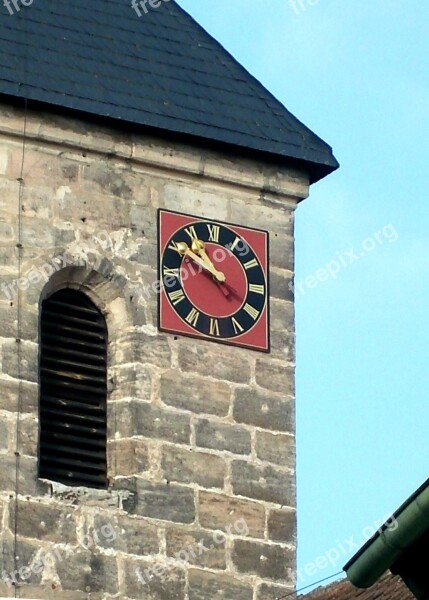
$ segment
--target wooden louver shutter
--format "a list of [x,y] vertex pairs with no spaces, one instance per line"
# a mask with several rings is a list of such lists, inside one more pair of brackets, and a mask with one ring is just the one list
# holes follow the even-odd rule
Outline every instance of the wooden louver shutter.
[[39,476],[69,485],[105,488],[107,484],[106,450],[107,342],[107,329],[104,317],[88,297],[84,293],[66,288],[52,295],[42,303],[41,321],[40,376],[40,421]]

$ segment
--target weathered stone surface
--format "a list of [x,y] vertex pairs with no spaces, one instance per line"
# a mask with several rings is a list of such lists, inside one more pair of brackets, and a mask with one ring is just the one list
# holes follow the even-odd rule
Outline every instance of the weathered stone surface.
[[11,595],[14,593],[14,589],[12,585],[8,585],[6,582],[0,581],[0,592],[1,596],[6,598],[6,597],[10,598],[14,597]]
[[38,395],[37,383],[30,383],[26,381],[22,381],[20,387],[18,379],[5,379],[0,376],[0,410],[7,410],[13,412],[18,411],[18,392],[20,391],[21,395],[20,404],[21,412],[35,413],[37,411]]
[[123,564],[124,580],[124,595],[133,600],[139,600],[143,598],[146,600],[182,600],[185,596],[185,575],[182,569],[168,565],[164,562],[135,560],[131,559],[125,559]]
[[293,240],[290,236],[281,234],[270,235],[270,261],[272,265],[278,268],[288,270],[293,270],[294,260],[294,249]]
[[177,443],[190,444],[190,419],[189,415],[185,413],[181,414],[165,409],[160,408],[143,402],[132,401],[130,402],[124,402],[114,403],[109,406],[109,411],[117,425],[116,429],[118,434],[123,437],[142,436],[149,438],[161,439]]
[[[42,495],[49,490],[49,485],[42,482],[37,479],[37,464],[36,459],[27,457],[20,457],[19,462],[18,493],[24,495],[37,496]],[[2,467],[0,470],[0,491],[15,491],[16,485],[16,460],[15,456],[2,456]]]
[[138,517],[130,517],[123,515],[112,515],[104,513],[94,516],[94,527],[89,535],[100,548],[137,555],[157,554],[159,550],[158,529],[156,525]]
[[28,412],[35,413],[37,410],[37,404],[38,400],[37,393],[37,383],[30,383],[22,380],[20,388],[18,379],[5,379],[4,377],[0,377],[0,410],[7,410],[13,412],[18,411],[18,391],[21,389],[21,412]]
[[270,269],[270,291],[271,297],[277,298],[283,300],[290,302],[294,302],[293,283],[293,274],[289,271],[278,270]]
[[236,383],[248,383],[250,380],[250,365],[247,358],[241,350],[237,348],[219,347],[212,343],[199,341],[199,343],[191,346],[186,345],[182,342],[178,343],[179,365],[183,371],[204,375],[208,374],[216,379],[229,381]]
[[292,584],[288,587],[276,585],[271,585],[266,583],[262,583],[257,589],[256,596],[256,600],[277,600],[280,598],[284,598],[290,595],[290,598],[293,598],[293,591],[294,589]]
[[[18,444],[18,449],[21,454],[24,455],[35,457],[37,456],[38,430],[38,419],[30,417],[25,419],[20,419],[20,428]],[[16,436],[16,432],[14,431],[14,439]]]
[[235,392],[235,396],[233,412],[234,419],[239,423],[244,423],[270,430],[282,432],[294,432],[294,404],[292,400],[287,400],[256,389],[244,388],[238,388]]
[[192,523],[195,519],[195,511],[194,490],[188,487],[165,483],[153,483],[141,480],[136,480],[136,492],[135,496],[128,500],[124,501],[124,507],[129,513],[167,521],[186,523]]
[[56,230],[49,221],[38,219],[24,215],[22,218],[22,242],[24,247],[28,246],[50,248],[55,247],[56,243]]
[[[17,264],[18,250],[11,240],[11,246],[4,246],[0,247],[0,265],[10,267]],[[7,282],[3,282],[0,286],[0,297],[5,300],[9,301],[13,299],[13,291],[7,285],[3,285]]]
[[140,331],[118,335],[118,339],[112,340],[112,345],[115,346],[114,351],[117,364],[132,363],[152,364],[158,367],[170,368],[171,358],[171,352],[165,335],[149,335]]
[[99,161],[83,166],[82,173],[83,179],[94,183],[101,188],[101,190],[120,198],[131,199],[133,195],[133,187],[137,184],[132,179],[132,174],[117,169],[113,170],[109,165]]
[[255,371],[256,383],[262,387],[271,391],[280,393],[284,395],[293,396],[294,392],[294,370],[280,362],[279,363],[275,362],[271,359],[258,359],[256,362],[256,367]]
[[56,569],[62,587],[66,590],[73,590],[84,591],[94,593],[100,592],[115,595],[118,591],[118,574],[116,557],[108,556],[86,552],[69,551],[66,556],[57,558],[56,563]]
[[289,509],[283,509],[281,510],[270,510],[268,516],[268,538],[274,541],[296,544],[296,514],[295,510]]
[[273,329],[271,337],[271,357],[285,360],[289,363],[295,363],[295,333],[284,328],[281,332]]
[[36,382],[38,374],[38,347],[35,343],[23,341],[20,344],[21,362],[20,371],[18,367],[18,360],[17,341],[15,339],[5,341],[2,346],[2,373],[16,379],[22,378],[27,381],[31,381]]
[[249,574],[257,575],[263,578],[268,579],[287,581],[291,579],[291,572],[294,567],[294,553],[288,548],[284,548],[278,545],[255,542],[248,540],[234,540],[233,546],[232,557],[233,562],[239,572]]
[[108,443],[108,448],[107,452],[108,460],[108,473],[111,477],[137,475],[149,470],[149,454],[147,442],[143,440],[132,438],[127,439],[114,440]]
[[258,503],[214,493],[210,492],[200,491],[198,510],[200,524],[206,528],[225,531],[233,535],[244,537],[248,535],[252,537],[260,538],[264,537],[265,521],[265,511],[264,506]]
[[264,431],[256,431],[256,454],[259,459],[293,469],[295,468],[295,440],[294,436],[286,434],[276,434]]
[[61,543],[70,544],[76,544],[77,540],[76,533],[76,523],[74,511],[71,507],[63,508],[52,504],[29,501],[18,501],[17,512],[15,514],[15,503],[10,504],[10,528],[13,530],[16,517],[18,535],[29,538],[34,538],[39,540],[55,542],[61,541]]
[[294,506],[295,496],[295,483],[291,474],[269,466],[265,467],[258,466],[244,461],[234,460],[232,463],[232,485],[234,493],[246,497],[265,501],[275,503],[286,506]]
[[[1,333],[2,337],[8,337],[14,339],[18,337],[18,324],[17,319],[16,296],[13,302],[0,302],[0,315]],[[38,315],[36,311],[27,307],[21,310],[20,321],[20,326],[21,338],[26,341],[34,342],[38,342]],[[13,291],[9,290],[11,295]]]
[[194,185],[184,185],[176,183],[171,183],[163,187],[160,198],[160,205],[171,210],[175,210],[182,212],[184,206],[187,206],[189,214],[195,214],[200,215],[204,218],[220,220],[219,219],[226,220],[227,216],[228,204],[225,191],[220,195],[217,187],[208,185],[201,189],[196,189]]
[[213,536],[201,530],[189,530],[174,528],[168,528],[166,531],[166,547],[167,555],[185,563],[191,564],[212,569],[226,569],[226,559],[225,540],[219,536]]
[[253,591],[250,585],[244,583],[234,577],[225,575],[215,574],[201,570],[193,569],[189,569],[189,600],[206,600],[210,597],[210,600],[248,600],[252,597]]
[[293,364],[295,360],[295,346],[294,307],[292,303],[282,301],[272,298],[270,303],[271,311],[270,317],[271,323],[271,358],[285,360],[289,363]]
[[162,468],[165,478],[169,481],[176,481],[184,483],[196,483],[206,488],[223,488],[226,474],[226,464],[220,457],[205,453],[179,448],[172,446],[164,446],[162,453]]
[[161,386],[160,395],[163,402],[176,408],[188,410],[197,413],[207,413],[222,417],[227,415],[229,410],[231,393],[228,385],[221,382],[215,382],[208,379],[200,377],[186,376],[178,370],[174,370],[163,374],[161,378]]
[[270,206],[263,206],[259,201],[254,204],[250,204],[241,200],[231,200],[231,220],[236,223],[244,223],[251,222],[261,229],[268,230],[274,237],[276,234],[293,236],[293,214],[292,210],[286,207],[277,207],[276,211]]
[[9,439],[9,428],[10,430],[8,423],[5,421],[0,421],[0,450],[6,450],[8,449]]
[[[36,556],[40,547],[38,543],[17,538],[16,555],[15,553],[16,561],[14,559],[14,543],[13,534],[4,537],[0,542],[0,556],[2,556],[1,571],[2,578],[8,584],[38,584],[41,580],[41,573],[43,569],[43,564],[38,564]],[[14,594],[9,594],[13,597]]]
[[[157,259],[157,251],[156,244],[152,241],[141,240],[136,246],[133,253],[130,255],[129,260],[136,263],[136,265],[156,265]],[[156,301],[157,296],[157,292],[153,292],[153,288],[147,300]],[[146,285],[151,285],[154,283],[151,281],[146,283]]]
[[233,453],[247,455],[251,453],[251,439],[250,432],[243,427],[230,425],[216,422],[205,419],[201,419],[195,424],[196,444],[198,446],[222,451],[224,450]]
[[[88,600],[88,593],[84,592],[70,591],[61,590],[54,581],[49,584],[45,583],[38,585],[26,585],[21,587],[19,591],[19,598],[23,598],[34,599],[39,598],[51,600]],[[103,597],[101,593],[96,594],[92,594],[90,599],[99,600]]]
[[136,364],[121,366],[110,370],[109,375],[111,379],[111,384],[110,401],[119,400],[127,397],[149,402],[151,398],[151,393],[153,377],[152,370],[144,365],[138,363]]

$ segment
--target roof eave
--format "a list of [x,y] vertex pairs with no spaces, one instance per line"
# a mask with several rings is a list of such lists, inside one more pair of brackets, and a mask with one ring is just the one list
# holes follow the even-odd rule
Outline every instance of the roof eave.
[[[210,137],[204,137],[178,129],[166,129],[143,123],[138,123],[114,116],[105,115],[90,111],[83,111],[70,105],[44,101],[32,98],[27,98],[33,107],[38,107],[42,110],[48,110],[57,113],[60,109],[62,114],[67,114],[81,119],[101,121],[107,125],[136,130],[146,131],[164,138],[168,137],[201,146],[207,146],[220,150],[238,153],[243,156],[248,156],[258,160],[279,164],[299,169],[308,175],[310,184],[316,183],[339,168],[339,164],[332,152],[332,148],[326,144],[325,160],[318,161],[277,152],[260,149],[252,145],[239,144]],[[13,95],[0,93],[0,97],[10,101],[25,102],[25,96],[20,94]]]
[[376,533],[347,563],[343,568],[350,582],[358,588],[367,588],[373,585],[381,576],[387,570],[405,553],[410,546],[429,530],[429,480],[427,480],[392,516]]

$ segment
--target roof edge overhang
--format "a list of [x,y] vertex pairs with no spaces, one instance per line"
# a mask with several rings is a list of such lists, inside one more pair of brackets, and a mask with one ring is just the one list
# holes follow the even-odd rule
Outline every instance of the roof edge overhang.
[[34,99],[0,93],[0,101],[23,107],[26,100],[30,108],[47,112],[51,112],[63,116],[100,124],[117,129],[143,134],[144,133],[162,138],[210,149],[230,155],[234,155],[284,167],[288,167],[302,171],[308,175],[310,185],[319,181],[339,168],[339,164],[332,152],[332,147],[330,160],[326,162],[316,162],[272,152],[263,151],[250,147],[195,135],[177,130],[169,130],[133,122],[115,117],[102,115],[77,109],[59,104],[49,103]]
[[368,541],[347,563],[343,568],[350,582],[358,588],[368,588],[376,582],[386,570],[390,569],[399,558],[423,535],[429,530],[429,478],[417,491],[413,493]]

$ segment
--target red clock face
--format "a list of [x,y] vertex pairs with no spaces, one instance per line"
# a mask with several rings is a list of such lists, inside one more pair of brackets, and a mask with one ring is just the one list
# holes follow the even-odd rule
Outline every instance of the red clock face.
[[164,331],[247,347],[265,352],[269,351],[268,288],[268,236],[267,232],[163,210],[159,210],[159,273],[162,284],[159,307],[159,328]]

